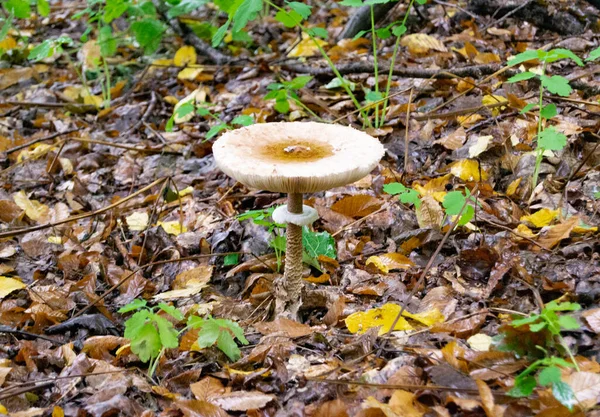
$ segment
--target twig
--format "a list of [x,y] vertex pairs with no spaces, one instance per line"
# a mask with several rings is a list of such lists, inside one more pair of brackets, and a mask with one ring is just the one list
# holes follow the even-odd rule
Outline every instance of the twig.
[[5,151],[6,154],[10,154],[17,151],[21,150],[35,144],[46,141],[54,139],[61,136],[75,132],[80,130],[80,128],[76,128],[68,130],[61,132],[57,132],[53,134],[43,137],[35,139],[23,144],[14,147]]
[[479,30],[482,32],[486,30],[490,27],[498,24],[509,18],[511,16],[527,6],[531,3],[531,0],[527,0],[521,5],[510,11],[500,18],[496,20],[489,23]]
[[92,212],[74,216],[56,222],[15,230],[11,230],[0,233],[0,239],[18,236],[32,232],[58,226],[101,214],[111,210],[136,197],[144,192],[149,190],[166,179],[162,178],[153,182],[147,186],[122,199],[117,202]]
[[63,343],[52,338],[42,335],[36,334],[29,332],[21,330],[15,329],[13,329],[7,326],[0,326],[0,333],[11,334],[17,334],[25,336],[32,338],[37,338],[45,340],[59,346]]

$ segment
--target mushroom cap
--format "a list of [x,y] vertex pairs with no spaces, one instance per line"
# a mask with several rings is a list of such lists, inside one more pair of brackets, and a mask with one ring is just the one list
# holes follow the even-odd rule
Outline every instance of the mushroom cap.
[[371,172],[383,156],[385,150],[378,140],[365,133],[349,127],[331,124],[311,122],[277,122],[252,125],[227,132],[213,144],[213,153],[218,167],[225,173],[248,187],[276,192],[295,193],[307,193],[321,191],[355,182]]

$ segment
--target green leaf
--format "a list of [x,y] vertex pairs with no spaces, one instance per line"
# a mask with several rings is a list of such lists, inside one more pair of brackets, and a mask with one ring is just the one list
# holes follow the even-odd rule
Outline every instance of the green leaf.
[[142,299],[134,299],[132,302],[124,306],[117,311],[122,314],[125,313],[136,310],[147,306],[147,301]]
[[222,131],[227,129],[230,127],[225,123],[222,123],[212,126],[206,134],[205,139],[208,140],[212,138]]
[[600,47],[598,47],[590,52],[590,53],[586,59],[586,61],[593,61],[599,58],[600,58]]
[[358,39],[364,37],[364,35],[368,34],[370,32],[367,30],[361,30],[353,37],[353,41]]
[[524,106],[524,107],[520,112],[520,114],[524,114],[533,109],[536,105],[532,103],[528,103],[528,104]]
[[577,318],[567,315],[562,315],[558,317],[558,322],[561,328],[567,330],[572,330],[579,329],[580,325],[576,319]]
[[152,314],[149,309],[142,309],[131,316],[125,323],[125,328],[124,337],[130,340],[136,338],[142,327],[145,325]]
[[383,99],[383,94],[380,92],[374,91],[370,91],[365,95],[365,99],[370,102],[374,102],[379,101]]
[[555,365],[561,366],[564,367],[574,368],[576,366],[571,362],[569,362],[559,357],[552,356],[552,357],[547,358],[544,360],[548,366]]
[[339,3],[339,4],[344,6],[351,7],[362,7],[363,5],[363,1],[361,0],[344,0],[340,2]]
[[531,324],[536,322],[540,319],[540,315],[532,315],[529,317],[527,317],[519,319],[512,320],[511,325],[514,327],[519,327],[525,325]]
[[234,254],[229,254],[225,256],[223,262],[224,266],[228,266],[237,265],[239,262],[239,255],[236,253],[232,253]]
[[545,305],[544,309],[546,310],[557,311],[577,311],[581,309],[581,305],[577,303],[567,302],[558,303],[557,300],[553,300]]
[[232,332],[235,337],[244,345],[250,344],[245,337],[243,329],[239,325],[239,324],[231,320],[227,319],[213,319],[218,323],[221,328],[227,329]]
[[213,36],[212,41],[212,45],[213,47],[217,47],[220,45],[224,38],[231,23],[231,20],[227,20],[227,22],[218,28],[218,29]]
[[407,27],[403,24],[399,24],[401,25],[395,26],[392,30],[392,32],[394,36],[398,37],[402,35],[407,31]]
[[543,107],[541,111],[540,112],[541,117],[545,118],[546,119],[550,119],[556,116],[557,114],[557,108],[555,104],[551,103]]
[[570,410],[576,403],[576,399],[573,391],[571,387],[566,383],[562,381],[552,383],[552,391],[553,395],[559,402]]
[[561,76],[555,75],[551,77],[541,75],[542,86],[549,90],[551,93],[559,95],[564,97],[569,96],[572,91],[572,89],[567,79]]
[[200,348],[207,348],[213,346],[217,340],[221,331],[219,325],[213,319],[209,319],[204,322],[201,327],[199,332],[198,337],[197,343]]
[[37,0],[37,6],[38,14],[41,16],[45,17],[49,16],[50,10],[50,6],[47,0]]
[[341,79],[336,77],[337,78],[334,78],[328,83],[324,86],[327,89],[333,89],[341,87],[345,84],[351,91],[354,91],[356,87],[356,84],[345,79],[345,78]]
[[545,61],[549,63],[555,62],[564,59],[570,59],[574,61],[577,65],[582,66],[584,65],[582,60],[570,50],[562,48],[558,48],[548,51]]
[[542,131],[539,136],[537,140],[539,147],[545,150],[553,150],[558,151],[563,149],[567,144],[567,139],[565,135],[559,132],[552,126],[550,126]]
[[182,118],[194,112],[195,108],[194,104],[193,103],[188,101],[179,106],[174,112],[174,116],[178,118]]
[[163,317],[155,314],[153,318],[157,326],[159,335],[162,346],[166,348],[177,348],[179,344],[178,337],[178,333],[173,324]]
[[98,33],[98,42],[100,49],[102,57],[108,57],[112,56],[116,53],[117,49],[117,42],[112,33],[112,29],[109,25],[101,27]]
[[153,324],[146,323],[138,331],[135,338],[131,339],[130,347],[132,352],[136,354],[142,362],[147,362],[151,359],[156,358],[160,352],[162,348],[161,340],[158,332]]
[[204,324],[206,320],[198,316],[194,315],[188,317],[187,325],[188,327],[193,329],[197,329],[201,328]]
[[383,39],[383,40],[387,39],[391,37],[392,33],[388,27],[383,27],[376,30],[375,31],[376,37],[379,39]]
[[326,39],[329,35],[326,29],[324,28],[318,27],[314,27],[312,28],[307,28],[306,31],[309,35]]
[[409,189],[402,184],[397,182],[394,183],[390,183],[383,186],[383,191],[387,193],[387,194],[394,195],[400,194],[405,192]]
[[49,57],[53,56],[56,50],[55,44],[53,40],[47,39],[35,47],[29,52],[28,59],[35,62]]
[[542,322],[531,324],[529,327],[530,331],[534,333],[540,332],[542,330],[549,324],[543,321]]
[[311,10],[312,6],[307,5],[303,3],[299,2],[291,1],[293,2],[288,2],[287,4],[291,9],[295,11],[305,20],[309,18],[311,14]]
[[427,2],[427,0],[416,0],[416,4],[417,3],[420,5],[425,5]]
[[134,35],[136,40],[144,49],[145,54],[150,54],[156,50],[160,44],[162,36],[166,29],[163,23],[158,20],[151,18],[147,18],[133,23],[130,27],[130,29]]
[[537,74],[527,71],[519,73],[513,76],[506,81],[509,83],[513,83],[530,79],[535,77],[536,75]]
[[466,201],[466,197],[459,191],[452,191],[447,193],[444,199],[442,204],[446,211],[447,215],[458,215]]
[[16,18],[25,19],[29,18],[31,14],[31,8],[28,0],[6,0],[3,4],[4,9],[10,14],[14,15]]
[[248,115],[241,115],[236,117],[230,122],[235,125],[246,126],[252,125],[254,122],[254,118]]
[[256,19],[257,13],[261,11],[263,6],[263,0],[244,0],[240,5],[235,12],[233,16],[233,22],[232,31],[237,32],[241,31],[248,23],[250,21]]
[[286,237],[283,235],[278,235],[273,238],[269,243],[270,246],[274,249],[281,252],[285,252],[286,250]]
[[173,306],[168,305],[168,304],[162,302],[158,304],[158,308],[171,316],[177,320],[180,321],[184,319],[184,315],[183,314],[180,310]]
[[383,185],[383,191],[391,195],[399,195],[399,199],[402,203],[407,204],[413,204],[417,209],[420,205],[419,192],[407,187],[400,183],[390,183]]
[[561,381],[561,369],[555,366],[550,366],[544,368],[538,375],[538,379],[539,383],[543,386],[547,386],[553,383]]
[[204,5],[210,1],[206,0],[183,0],[178,4],[170,8],[167,13],[167,17],[170,19],[177,17],[184,14],[188,14]]
[[294,90],[298,90],[306,86],[313,78],[312,76],[308,75],[303,75],[305,76],[300,76],[296,77],[290,81],[283,82],[283,85],[288,88]]
[[311,232],[306,225],[303,229],[302,238],[304,249],[309,256],[316,259],[319,255],[323,255],[333,259],[336,259],[335,239],[327,232]]
[[513,388],[507,394],[514,397],[526,397],[532,394],[537,384],[537,383],[534,377],[529,375],[522,377],[520,375],[515,378],[515,384]]
[[226,354],[231,361],[237,361],[241,356],[241,352],[230,333],[226,331],[221,331],[218,336],[216,343],[218,348]]
[[124,0],[106,0],[106,4],[104,10],[103,20],[105,23],[109,23],[118,18],[122,16],[124,12],[129,8],[129,2]]
[[288,28],[292,28],[300,24],[302,20],[302,16],[297,12],[293,10],[289,11],[280,10],[276,14],[274,18]]
[[527,50],[517,55],[508,61],[507,64],[509,66],[513,66],[529,61],[536,59],[541,59],[537,50]]
[[288,102],[287,98],[283,99],[278,98],[274,107],[274,109],[280,113],[281,113],[285,114],[289,112],[290,108],[289,102]]

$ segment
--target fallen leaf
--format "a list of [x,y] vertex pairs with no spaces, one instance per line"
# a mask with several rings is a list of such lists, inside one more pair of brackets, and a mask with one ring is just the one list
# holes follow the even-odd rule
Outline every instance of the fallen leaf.
[[201,292],[202,289],[206,287],[212,275],[213,266],[205,265],[185,271],[177,275],[172,285],[172,290],[161,293],[154,296],[154,299],[161,300],[167,300],[190,297]]
[[373,256],[369,257],[364,265],[373,265],[383,273],[386,274],[393,270],[404,269],[402,270],[408,269],[415,265],[412,261],[402,254],[398,253],[388,253],[383,255]]
[[582,406],[585,409],[593,407],[597,404],[600,397],[600,375],[592,372],[575,372],[566,377],[565,381],[572,389],[578,404]]
[[465,181],[473,181],[478,182],[487,180],[488,175],[477,160],[469,159],[464,159],[451,164],[450,170],[451,174]]
[[37,221],[48,214],[49,210],[49,207],[41,203],[36,200],[30,200],[27,196],[23,190],[13,194],[13,199],[15,203],[20,208],[25,211],[26,215],[32,220]]
[[174,57],[173,61],[174,65],[182,67],[182,66],[186,66],[190,64],[195,64],[197,60],[197,55],[194,47],[186,45],[178,49]]
[[484,118],[482,115],[475,113],[477,114],[472,114],[465,116],[457,116],[457,120],[462,127],[466,127],[467,128],[471,127]]
[[[482,99],[482,105],[487,106],[493,105],[501,103],[509,103],[506,97],[499,95],[485,95]],[[497,116],[501,110],[505,110],[507,106],[503,106],[499,107],[492,107],[491,112],[493,116]]]
[[266,394],[258,391],[238,391],[234,392],[224,393],[209,401],[225,410],[232,411],[237,411],[258,410],[266,406],[270,402],[274,400],[275,396],[270,394]]
[[279,317],[271,322],[264,322],[256,323],[252,326],[259,332],[264,335],[268,335],[275,334],[295,338],[306,336],[314,333],[310,326],[283,317]]
[[520,219],[520,221],[529,223],[533,225],[534,227],[539,228],[547,226],[555,219],[560,215],[560,210],[552,210],[547,208],[543,208],[532,214],[523,216]]
[[135,231],[141,231],[146,229],[148,225],[149,217],[147,212],[135,212],[130,215],[126,217],[126,223],[130,230]]
[[511,182],[508,186],[506,191],[506,195],[510,197],[514,195],[516,192],[522,180],[522,178],[520,177]]
[[[548,249],[550,249],[558,244],[561,240],[569,238],[571,232],[575,227],[579,221],[579,218],[577,216],[573,216],[562,223],[543,230],[538,236],[537,241],[540,245]],[[539,250],[539,248],[534,248],[534,250]]]
[[489,351],[490,347],[492,343],[492,338],[488,335],[482,333],[478,333],[468,338],[467,342],[472,349],[476,351],[480,351],[484,352]]
[[171,234],[177,236],[183,233],[187,232],[187,228],[184,226],[178,221],[174,221],[162,222],[160,221],[156,224],[161,227],[169,234]]
[[445,316],[436,308],[429,310],[420,312],[415,314],[405,311],[401,314],[405,317],[407,317],[419,322],[427,326],[431,326],[437,323],[441,323],[445,321]]
[[22,282],[20,280],[4,276],[0,276],[0,299],[2,299],[14,291],[21,289],[26,288],[26,285]]
[[316,38],[312,39],[307,35],[303,33],[301,41],[288,53],[287,57],[308,57],[319,54],[319,48],[317,44],[322,47],[328,45],[326,41]]
[[406,46],[411,54],[416,55],[427,54],[431,50],[442,52],[447,52],[447,49],[442,42],[432,36],[426,34],[418,33],[405,35],[401,40],[400,43],[402,46]]
[[469,157],[474,158],[478,156],[487,150],[489,145],[493,139],[493,136],[489,135],[483,136],[478,137],[475,144],[469,147]]
[[[345,323],[348,329],[351,333],[364,333],[371,328],[379,327],[378,335],[383,335],[387,333],[391,327],[394,321],[400,312],[402,306],[391,303],[387,303],[380,307],[360,312],[356,312],[350,315],[345,319]],[[402,317],[400,317],[393,330],[411,330],[414,328]]]
[[450,150],[456,150],[460,148],[464,143],[466,139],[466,133],[464,128],[462,126],[455,130],[451,133],[441,138],[434,141],[433,144],[438,144]]
[[360,194],[358,195],[348,196],[341,199],[334,203],[331,207],[332,210],[347,216],[357,218],[363,217],[376,211],[382,206],[384,202],[372,196],[364,194]]
[[439,229],[440,226],[444,217],[444,213],[439,203],[431,196],[422,196],[420,206],[416,209],[417,221],[421,229]]
[[596,332],[597,334],[600,333],[600,308],[595,308],[593,309],[587,310],[582,313],[582,316],[592,331]]

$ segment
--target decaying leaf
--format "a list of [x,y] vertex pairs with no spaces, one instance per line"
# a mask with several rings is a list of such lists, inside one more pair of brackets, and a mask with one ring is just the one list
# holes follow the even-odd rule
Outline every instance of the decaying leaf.
[[390,253],[376,256],[372,256],[367,259],[365,265],[373,265],[381,272],[386,274],[393,270],[403,269],[402,270],[408,269],[415,265],[412,261],[402,254],[398,253]]
[[24,283],[17,279],[4,276],[0,276],[0,299],[2,299],[14,291],[25,288],[27,287]]

